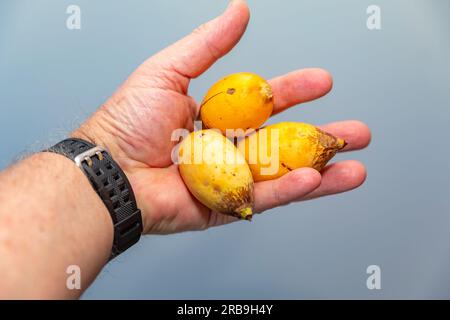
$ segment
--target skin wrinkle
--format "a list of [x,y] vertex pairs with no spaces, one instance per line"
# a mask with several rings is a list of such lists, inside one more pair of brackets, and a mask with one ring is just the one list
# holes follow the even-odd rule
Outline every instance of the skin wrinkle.
[[212,212],[209,212],[209,215],[207,220],[206,223],[201,226],[201,230],[205,230],[210,227],[216,225],[218,222],[218,213],[214,211],[210,211]]
[[[124,142],[122,149],[126,147],[130,147],[136,151],[140,149],[140,145],[144,144],[145,140],[139,137],[141,136],[136,133],[136,127],[131,124],[135,121],[132,119],[139,119],[142,117],[136,116],[138,112],[135,111],[138,105],[138,103],[127,103],[132,100],[132,96],[129,95],[125,98],[120,100],[122,106],[115,106],[115,108],[110,107],[105,109],[105,113],[109,114],[109,129],[105,129],[111,134],[114,132],[119,132],[119,135],[115,134],[114,135]],[[139,103],[143,107],[141,108],[146,108],[143,102],[142,104]],[[124,128],[128,128],[128,131],[124,130]],[[122,110],[127,110],[127,112],[120,111]],[[133,159],[140,162],[143,162],[139,160]]]
[[[126,87],[148,90],[154,89],[169,90],[178,93],[186,94],[190,79],[184,75],[181,74],[174,69],[171,65],[169,68],[163,67],[158,68],[156,71],[146,72],[140,73],[142,72],[137,72],[131,76],[131,80],[138,79],[142,79],[142,81],[133,81]],[[146,65],[145,69],[151,67]]]
[[[185,123],[189,123],[191,128],[193,124],[193,120],[192,116],[193,112],[190,104],[191,100],[187,99],[180,100],[184,106],[180,110],[180,112],[175,112],[177,111],[163,113],[162,117],[159,117],[157,121],[153,121],[150,125],[157,126],[151,130],[151,135],[147,135],[148,138],[151,139],[153,134],[158,134],[162,137],[154,144],[149,146],[150,148],[162,150],[166,149],[167,154],[170,155],[170,152],[175,143],[170,141],[171,132],[176,129],[182,127],[188,127]],[[178,125],[172,127],[172,130],[167,131],[163,129],[165,127],[164,123],[168,123],[169,122],[177,123]],[[147,124],[141,122],[144,120],[138,120],[137,128],[138,128]],[[161,130],[157,130],[155,129],[160,126],[162,126]],[[168,164],[169,159],[166,159],[165,164]],[[155,102],[155,104],[161,105],[161,103]],[[173,99],[177,99],[179,97],[173,97]],[[167,144],[168,141],[171,144]],[[161,136],[162,132],[164,134]]]
[[[148,109],[148,105],[159,105],[158,101],[151,102],[148,98],[147,101],[141,101],[128,105],[128,108],[131,108],[131,111],[127,112],[127,118],[126,122],[128,123],[132,122],[135,126],[131,128],[133,132],[124,132],[124,137],[129,136],[135,138],[140,136],[139,132],[137,132],[137,128],[144,127],[148,123],[142,122],[145,117],[146,116],[142,116],[140,111],[136,111],[138,106],[144,110],[142,114],[145,114],[150,111]],[[192,116],[195,112],[190,105],[190,103],[194,104],[195,103],[190,96],[187,101],[187,107],[181,108],[180,110],[188,109]],[[164,89],[157,89],[164,91],[162,96],[167,93],[174,95],[173,98],[176,99],[179,97],[179,93],[174,92],[170,90]],[[186,122],[193,122],[193,119],[186,118]],[[129,143],[133,146],[133,139],[130,139]],[[133,96],[139,96],[139,94],[132,93]],[[125,106],[122,108],[118,109],[125,109],[130,110]],[[169,117],[171,116],[168,112],[165,116]],[[132,101],[129,97],[126,101]],[[158,122],[164,122],[160,118]],[[155,95],[158,96],[159,95],[156,91]],[[156,88],[150,88],[154,91]],[[154,94],[150,94],[151,97]],[[182,98],[186,98],[183,95]],[[134,118],[136,120],[130,120]],[[122,102],[125,100],[121,100]],[[120,123],[120,119],[118,122]],[[113,117],[113,115],[110,116]]]
[[279,189],[279,183],[277,180],[276,182],[272,184],[272,193],[274,197],[275,200],[274,205],[276,206],[281,203],[282,203],[281,200]]
[[[148,203],[154,208],[161,208],[158,210],[152,210],[153,214],[148,217],[148,221],[144,225],[146,233],[152,233],[163,234],[170,233],[170,231],[163,232],[159,230],[164,230],[164,226],[162,225],[162,221],[167,222],[167,227],[171,230],[172,221],[177,217],[179,208],[175,204],[169,193],[156,190],[156,192],[152,193],[153,197],[151,200],[145,198],[141,199],[144,203]],[[137,190],[146,188],[146,186],[158,185],[162,181],[149,180],[151,181],[146,180],[146,181],[139,180],[137,184],[136,183]],[[168,212],[174,212],[170,215],[165,214]],[[152,169],[155,170],[166,170],[164,169]],[[136,192],[137,196],[142,193]],[[158,176],[156,179],[160,179]]]
[[[214,47],[208,36],[209,32],[208,27],[209,29],[209,24],[203,24],[195,30],[194,29],[194,34],[197,34],[202,41],[204,42],[204,46],[207,50],[208,52],[211,56],[208,60],[215,61],[222,57],[221,53],[220,55],[220,50]],[[212,22],[216,23],[216,20]]]
[[[169,215],[164,216],[164,219],[159,218],[155,217],[154,223],[148,225],[150,226],[146,228],[145,233],[160,234],[165,234],[172,233],[176,230],[177,226],[176,217],[181,213],[177,210],[180,210],[180,208],[175,208],[174,214],[169,216]],[[155,206],[164,208],[168,204],[170,204],[170,198],[168,202],[165,194],[161,193],[156,196],[156,204],[161,204]],[[158,215],[164,213],[162,212],[158,212]],[[161,231],[165,229],[167,231]],[[190,230],[185,230],[188,231]]]
[[182,78],[184,79],[185,85],[182,86],[182,92],[184,93],[186,92],[187,94],[189,83],[190,85],[190,80],[193,78],[189,76],[189,75],[182,72],[176,67],[176,63],[172,62],[173,63],[169,63],[169,65],[168,70],[172,73],[174,73],[178,75]]
[[118,131],[122,134],[122,138],[125,139],[125,137],[129,136],[131,131],[134,130],[132,125],[133,121],[132,116],[133,108],[137,105],[133,100],[133,95],[127,94],[122,96],[118,101],[112,105],[109,105],[103,109],[105,113],[109,115],[110,124],[114,131]]

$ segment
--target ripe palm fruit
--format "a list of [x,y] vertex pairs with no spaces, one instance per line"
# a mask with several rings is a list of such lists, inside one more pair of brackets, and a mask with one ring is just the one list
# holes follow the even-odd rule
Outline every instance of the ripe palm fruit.
[[243,156],[237,149],[231,141],[215,130],[208,130],[194,131],[181,142],[179,149],[179,170],[184,182],[192,194],[203,204],[209,208],[223,214],[234,216],[243,219],[251,220],[253,204],[253,179],[250,169]]
[[210,88],[203,100],[200,111],[201,120],[206,128],[214,128],[226,133],[226,129],[240,129],[244,131],[251,129],[257,129],[269,118],[272,113],[274,101],[271,87],[265,79],[253,73],[242,72],[230,75],[220,80]]
[[261,181],[274,179],[280,177],[292,170],[302,167],[310,167],[320,171],[335,154],[346,145],[345,141],[325,132],[310,124],[291,122],[284,122],[263,128],[238,142],[238,149],[244,154],[252,172],[255,181]]

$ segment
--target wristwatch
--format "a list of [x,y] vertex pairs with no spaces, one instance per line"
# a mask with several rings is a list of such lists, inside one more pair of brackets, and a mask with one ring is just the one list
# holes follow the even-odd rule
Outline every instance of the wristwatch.
[[111,216],[114,226],[114,239],[111,253],[110,260],[126,250],[137,242],[140,238],[143,229],[141,213],[137,206],[134,194],[130,184],[125,174],[111,156],[106,149],[102,148],[84,140],[75,138],[70,138],[60,142],[45,151],[61,154],[74,161],[77,166],[82,170],[87,177],[93,188],[103,201]]

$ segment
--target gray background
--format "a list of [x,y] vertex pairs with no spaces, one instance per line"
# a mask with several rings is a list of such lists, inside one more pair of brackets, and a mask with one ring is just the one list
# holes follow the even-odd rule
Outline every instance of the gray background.
[[[342,119],[360,119],[369,124],[373,132],[373,143],[363,152],[339,155],[338,159],[359,159],[368,166],[368,178],[364,186],[354,192],[313,201],[289,205],[256,218],[253,223],[238,223],[206,231],[164,236],[147,236],[136,246],[107,266],[89,290],[84,294],[84,298],[439,298],[450,298],[450,202],[448,183],[450,81],[449,0],[403,0],[289,1],[249,0],[252,17],[247,33],[233,52],[192,83],[190,93],[199,100],[211,84],[225,74],[246,70],[256,72],[268,78],[302,67],[319,66],[329,69],[335,78],[334,90],[326,97],[276,116],[272,121],[295,120],[319,124]],[[217,0],[123,1],[97,0],[49,1],[1,0],[0,8],[0,169],[22,155],[57,141],[84,119],[102,103],[140,62],[223,10],[227,2]],[[82,30],[70,31],[65,28],[66,6],[77,3],[82,9]],[[382,31],[369,31],[366,27],[366,9],[369,4],[378,4],[382,10]],[[382,290],[367,290],[366,285],[366,267],[373,263],[382,268]]]

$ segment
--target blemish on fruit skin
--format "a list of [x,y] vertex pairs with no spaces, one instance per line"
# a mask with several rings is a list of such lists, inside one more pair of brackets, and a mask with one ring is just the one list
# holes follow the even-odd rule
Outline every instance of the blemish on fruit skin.
[[234,88],[230,88],[226,91],[228,92],[226,93],[231,95],[235,93],[236,89]]
[[281,162],[281,165],[289,171],[290,171],[294,170],[288,166],[283,162]]
[[200,107],[204,106],[205,104],[215,97],[219,95],[225,93],[223,92],[219,92],[213,95],[208,99],[202,103]]

